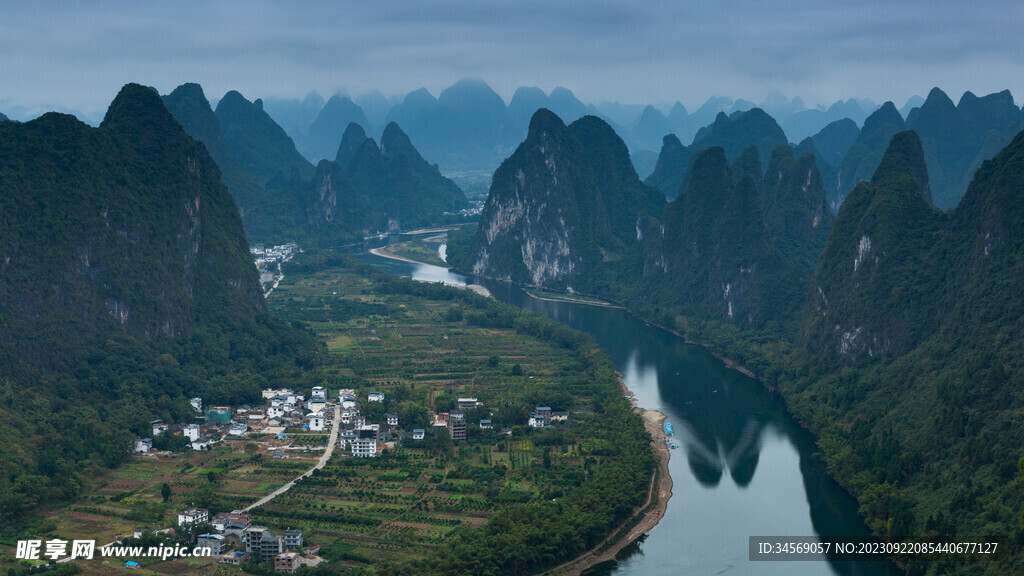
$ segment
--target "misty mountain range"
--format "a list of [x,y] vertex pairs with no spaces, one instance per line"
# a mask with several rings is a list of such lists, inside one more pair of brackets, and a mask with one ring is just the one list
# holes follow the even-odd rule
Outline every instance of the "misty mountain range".
[[1019,129],[1024,116],[1008,91],[979,98],[967,91],[957,105],[937,87],[925,98],[913,96],[899,110],[893,102],[878,105],[866,100],[839,100],[827,108],[808,108],[801,99],[775,95],[758,104],[747,100],[714,96],[691,113],[678,101],[666,112],[650,105],[631,105],[614,102],[587,105],[566,88],[559,87],[547,93],[536,87],[519,87],[507,103],[482,80],[462,79],[435,96],[424,88],[390,100],[377,91],[354,99],[338,94],[327,100],[313,93],[301,100],[267,100],[266,112],[290,135],[298,151],[310,162],[334,158],[346,126],[355,122],[369,135],[380,135],[385,125],[396,121],[428,162],[436,163],[444,174],[477,173],[489,175],[526,137],[530,119],[535,111],[546,107],[568,124],[586,115],[595,115],[610,125],[626,144],[638,174],[672,198],[679,190],[688,159],[697,151],[721,144],[733,160],[747,145],[757,144],[763,165],[776,146],[790,142],[798,156],[808,151],[816,156],[833,212],[857,182],[870,179],[893,133],[910,128],[921,134],[929,169],[933,174],[937,207],[952,210],[979,164],[1005,146]]
[[[715,138],[734,138],[731,159],[749,144],[757,144],[764,164],[775,145],[790,142],[798,156],[809,151],[817,158],[833,212],[858,182],[870,179],[891,136],[902,129],[913,129],[921,135],[935,190],[935,204],[945,210],[953,208],[979,164],[1002,148],[1019,129],[1022,114],[1008,91],[979,98],[967,91],[957,106],[941,89],[932,89],[927,99],[914,95],[899,109],[891,102],[881,106],[866,100],[840,100],[828,107],[809,108],[799,97],[788,99],[777,93],[758,104],[748,100],[714,96],[691,113],[678,101],[666,112],[653,106],[604,102],[596,105],[583,103],[568,89],[559,87],[547,93],[536,87],[519,87],[507,103],[482,80],[462,79],[435,96],[423,87],[402,96],[387,97],[376,91],[354,98],[337,94],[326,100],[314,92],[301,99],[268,99],[262,102],[266,119],[279,126],[272,131],[291,139],[295,150],[304,160],[304,179],[321,159],[334,160],[344,132],[353,122],[378,141],[388,123],[398,123],[422,157],[472,193],[483,194],[494,170],[526,137],[530,118],[537,109],[546,108],[568,123],[590,114],[606,121],[625,142],[639,176],[671,198],[679,191],[688,160],[695,152],[713,145],[729,146]],[[764,128],[754,133],[740,126],[755,119],[744,114],[756,109]],[[739,124],[727,130],[724,118]]]
[[[321,241],[355,238],[359,233],[438,223],[467,206],[457,183],[478,195],[490,187],[493,168],[511,156],[526,138],[530,120],[538,109],[547,109],[569,124],[586,116],[601,118],[621,140],[636,172],[644,182],[671,200],[687,187],[692,163],[704,150],[720,146],[731,164],[752,146],[760,166],[770,166],[774,150],[789,144],[794,161],[811,154],[832,214],[858,182],[871,180],[893,135],[909,128],[919,133],[932,182],[933,203],[942,210],[954,209],[978,166],[1008,144],[1024,124],[1024,114],[1007,91],[979,98],[967,91],[956,105],[941,89],[932,89],[927,99],[912,99],[902,111],[889,101],[869,113],[855,100],[840,101],[827,110],[807,110],[799,100],[764,102],[768,110],[748,102],[714,98],[691,114],[679,103],[666,116],[654,107],[630,107],[619,104],[585,105],[564,87],[547,94],[537,88],[518,88],[508,105],[481,80],[462,80],[435,97],[423,88],[391,102],[378,93],[356,99],[337,95],[325,102],[314,95],[300,101],[251,101],[231,90],[211,108],[196,85],[186,85],[166,98],[166,104],[191,135],[204,142],[220,166],[225,183],[238,204],[249,235],[258,240],[309,237],[310,224]],[[409,161],[400,161],[400,177],[386,157],[389,148],[404,150]],[[372,141],[379,122],[388,123],[374,144],[357,154],[363,141]],[[824,123],[816,132],[798,140],[794,136]],[[657,137],[659,152],[638,147],[651,145]],[[476,182],[464,180],[466,173],[478,173]],[[442,178],[443,165],[456,181]]]
[[[597,116],[609,124],[623,139],[639,167],[649,164],[647,170],[639,169],[642,176],[649,174],[664,136],[672,132],[683,142],[690,142],[700,129],[712,123],[719,113],[734,114],[759,107],[776,119],[784,131],[796,142],[814,134],[833,121],[849,118],[859,125],[879,106],[870,101],[852,99],[837,102],[826,108],[808,108],[799,97],[789,100],[778,94],[758,104],[748,100],[714,96],[691,113],[678,101],[666,112],[654,106],[606,102],[586,105],[569,89],[560,86],[548,93],[536,87],[519,87],[507,103],[482,80],[462,79],[436,96],[423,88],[389,99],[377,91],[356,98],[337,94],[326,100],[313,92],[302,99],[266,99],[266,111],[293,139],[298,150],[312,163],[332,157],[348,124],[354,122],[362,126],[367,133],[379,135],[386,124],[393,121],[402,126],[427,159],[438,164],[443,172],[472,171],[492,172],[526,136],[530,118],[540,108],[549,109],[565,121],[571,122],[585,115]],[[905,113],[924,100],[916,96],[907,101]]]

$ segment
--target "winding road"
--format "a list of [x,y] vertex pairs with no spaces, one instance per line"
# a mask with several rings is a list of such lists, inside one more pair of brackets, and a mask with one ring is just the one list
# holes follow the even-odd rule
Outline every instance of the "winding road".
[[295,479],[283,485],[270,494],[245,508],[243,510],[247,512],[268,502],[292,488],[297,480],[311,476],[315,470],[322,469],[329,460],[337,443],[340,427],[340,406],[335,404],[332,430],[325,451],[318,462],[310,469]]

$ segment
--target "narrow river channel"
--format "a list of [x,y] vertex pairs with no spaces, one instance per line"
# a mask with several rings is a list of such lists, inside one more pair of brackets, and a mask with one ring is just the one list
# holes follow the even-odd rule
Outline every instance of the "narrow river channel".
[[[641,407],[662,411],[674,428],[675,448],[669,465],[675,488],[664,518],[642,541],[624,550],[617,561],[593,569],[592,574],[663,576],[696,575],[893,575],[901,573],[886,563],[833,562],[825,559],[797,562],[751,562],[748,558],[748,536],[863,536],[868,533],[857,513],[857,504],[826,473],[814,456],[814,439],[789,416],[779,399],[766,391],[758,382],[724,365],[722,361],[666,331],[633,318],[622,309],[536,299],[514,286],[496,282],[474,281],[487,287],[497,299],[546,315],[579,330],[592,334],[612,359]],[[425,281],[464,285],[470,279],[439,267],[399,261],[362,252],[360,258],[390,273]]]

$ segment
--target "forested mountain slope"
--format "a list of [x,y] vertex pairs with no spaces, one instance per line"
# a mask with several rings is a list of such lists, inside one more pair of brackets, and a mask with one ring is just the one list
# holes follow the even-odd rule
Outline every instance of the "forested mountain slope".
[[204,146],[192,141],[151,88],[127,84],[112,103],[100,128],[92,128],[72,117],[52,112],[28,123],[0,123],[0,361],[0,501],[3,520],[17,519],[41,502],[75,496],[81,483],[80,470],[91,465],[114,466],[126,456],[131,437],[148,432],[148,422],[156,417],[174,421],[193,413],[187,398],[199,395],[212,402],[254,400],[267,379],[287,378],[296,362],[312,361],[313,345],[289,327],[279,325],[266,314],[263,296],[235,204],[221,182],[220,172]]

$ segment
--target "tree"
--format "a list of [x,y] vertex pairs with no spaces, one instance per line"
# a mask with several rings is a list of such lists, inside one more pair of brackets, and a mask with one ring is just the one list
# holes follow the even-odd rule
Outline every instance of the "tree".
[[244,452],[250,457],[250,460],[255,461],[257,458],[259,447],[256,443],[250,442],[245,444],[244,448]]
[[161,495],[164,503],[168,502],[172,492],[169,484],[165,482],[161,486]]

